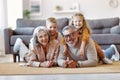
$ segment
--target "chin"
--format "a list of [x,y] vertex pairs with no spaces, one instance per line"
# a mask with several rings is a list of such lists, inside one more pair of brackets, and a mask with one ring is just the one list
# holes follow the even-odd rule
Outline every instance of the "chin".
[[44,46],[45,46],[48,44],[46,43],[41,44]]
[[56,34],[54,33],[49,34],[52,36]]
[[72,47],[76,45],[73,43],[67,43],[69,47]]

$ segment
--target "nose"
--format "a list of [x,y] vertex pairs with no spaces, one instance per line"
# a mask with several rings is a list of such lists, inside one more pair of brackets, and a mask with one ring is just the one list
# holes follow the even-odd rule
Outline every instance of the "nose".
[[70,40],[71,38],[71,36],[67,36],[69,37],[66,39]]
[[51,30],[56,30],[53,28],[51,28]]
[[46,38],[47,37],[43,36],[42,39],[45,40]]

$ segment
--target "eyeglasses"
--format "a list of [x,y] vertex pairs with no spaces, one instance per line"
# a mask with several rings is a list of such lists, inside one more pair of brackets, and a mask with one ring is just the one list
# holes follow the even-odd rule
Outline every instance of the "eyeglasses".
[[77,31],[70,33],[71,34],[63,35],[65,38],[71,37],[69,38],[73,37],[76,32]]

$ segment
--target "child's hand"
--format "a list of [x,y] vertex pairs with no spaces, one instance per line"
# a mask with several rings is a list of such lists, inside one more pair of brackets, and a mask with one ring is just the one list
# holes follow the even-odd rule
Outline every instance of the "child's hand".
[[63,67],[62,65],[63,68],[67,68],[68,64],[69,63],[65,60],[63,63]]
[[71,59],[68,63],[68,68],[76,68],[77,66],[77,62],[76,62],[72,60]]
[[67,68],[68,67],[69,57],[67,57],[67,58],[63,63],[63,68]]
[[80,49],[80,57],[84,57],[84,49]]

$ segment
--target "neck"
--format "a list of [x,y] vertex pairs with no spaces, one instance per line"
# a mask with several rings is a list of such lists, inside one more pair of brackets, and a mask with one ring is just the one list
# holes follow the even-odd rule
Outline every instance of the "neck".
[[53,35],[50,35],[50,39],[52,40],[57,39],[58,35],[58,33],[57,33]]
[[42,45],[43,49],[45,53],[46,55],[47,53],[47,45]]

